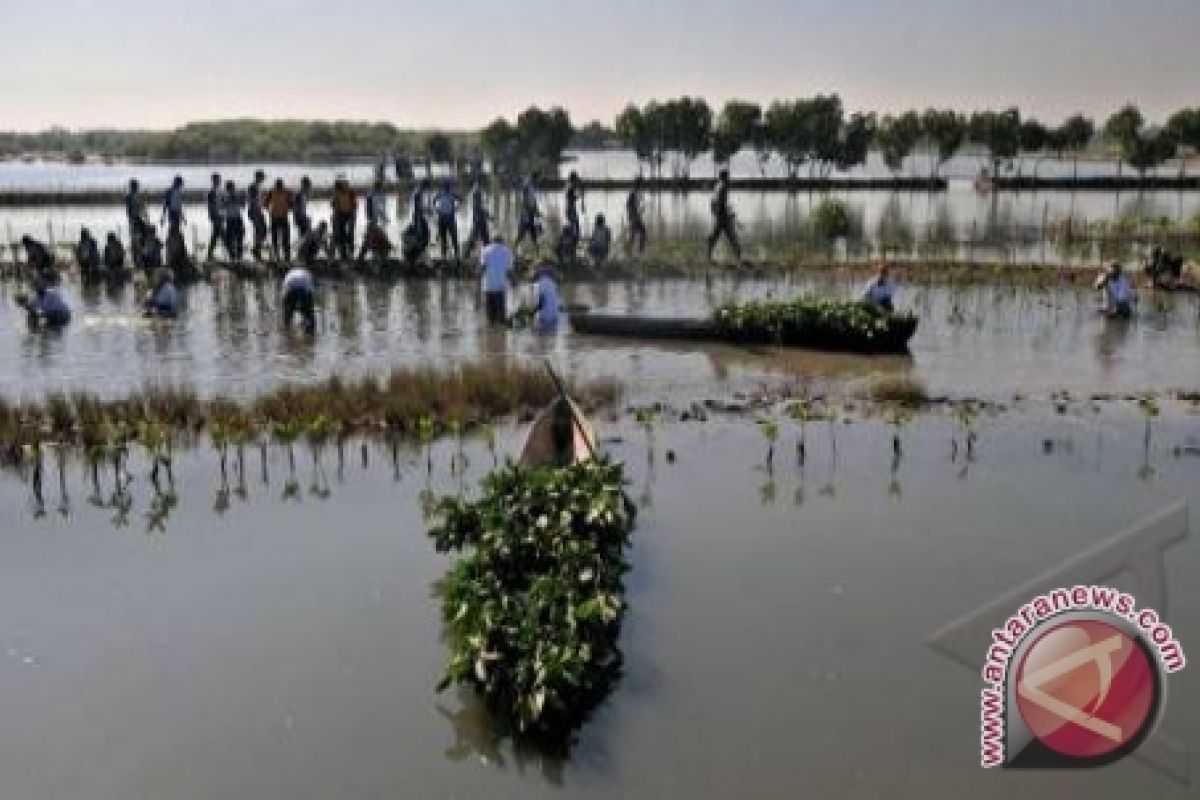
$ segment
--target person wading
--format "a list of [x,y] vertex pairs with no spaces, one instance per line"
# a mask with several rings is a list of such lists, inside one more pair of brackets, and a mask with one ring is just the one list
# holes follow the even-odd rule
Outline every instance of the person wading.
[[645,251],[647,240],[647,232],[644,220],[644,211],[641,196],[641,192],[643,185],[643,178],[639,175],[634,178],[633,186],[626,199],[625,207],[628,230],[627,246],[629,255],[642,255]]
[[729,201],[730,178],[728,170],[722,170],[719,174],[719,178],[712,198],[710,202],[710,209],[713,219],[713,227],[707,241],[708,260],[712,260],[715,247],[721,236],[725,236],[736,259],[741,260],[741,249],[736,230],[736,224],[735,215],[731,208]]
[[311,179],[306,175],[301,178],[299,190],[294,197],[292,207],[293,220],[297,230],[297,238],[299,242],[312,230],[312,223],[308,211],[308,202],[311,196],[312,186]]
[[130,241],[130,249],[133,255],[134,267],[141,267],[140,259],[146,232],[152,226],[148,220],[145,203],[140,193],[140,183],[135,179],[130,179],[129,188],[125,196],[124,202]]
[[290,327],[294,316],[299,313],[305,331],[310,334],[315,333],[315,286],[312,274],[304,267],[294,267],[286,273],[281,285],[281,291],[284,327]]
[[240,262],[244,252],[245,228],[242,212],[242,204],[233,181],[228,179],[225,184],[225,188],[221,200],[221,211],[224,239],[224,245],[230,259],[235,262]]
[[165,220],[168,227],[168,236],[171,230],[180,230],[184,220],[184,181],[182,176],[176,175],[164,196],[160,225]]
[[253,237],[251,253],[255,261],[262,261],[262,247],[266,241],[268,233],[268,227],[264,211],[262,186],[265,179],[265,174],[261,169],[255,172],[254,179],[247,190],[246,200],[247,212],[251,222]]
[[486,200],[481,181],[477,178],[474,182],[469,197],[469,202],[471,218],[471,227],[469,236],[466,246],[466,257],[470,257],[476,244],[482,247],[487,245],[491,238],[489,234],[489,221],[490,215],[486,207]]
[[461,199],[452,189],[450,181],[446,179],[435,196],[433,203],[436,216],[438,237],[442,260],[448,259],[448,252],[452,251],[456,262],[460,257],[457,221],[457,214]]
[[289,262],[291,258],[291,233],[289,217],[293,206],[293,193],[286,188],[283,180],[278,178],[263,200],[270,219],[270,246],[273,259],[277,262]]
[[505,323],[507,312],[506,298],[513,266],[513,254],[501,236],[497,235],[490,244],[483,249],[481,259],[486,315],[489,324],[500,325]]
[[331,200],[332,233],[333,249],[338,259],[349,260],[354,256],[355,231],[358,203],[358,198],[346,178],[340,177],[335,180],[333,196]]
[[521,190],[518,229],[514,247],[519,249],[522,242],[528,237],[532,242],[537,251],[541,213],[537,203],[536,186],[539,179],[539,173],[535,171],[525,181]]
[[[224,216],[222,206],[222,197],[221,176],[217,173],[213,173],[211,177],[211,185],[206,197],[207,212],[210,225],[210,238],[207,251],[207,261],[213,261],[215,248],[218,242],[225,243],[225,233]],[[231,256],[226,247],[227,256]]]

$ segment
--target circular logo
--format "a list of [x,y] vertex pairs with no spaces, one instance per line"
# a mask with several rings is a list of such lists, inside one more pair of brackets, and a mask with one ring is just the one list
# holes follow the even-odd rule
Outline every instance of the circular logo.
[[1017,708],[1027,728],[1042,743],[1055,752],[1074,759],[1116,758],[1138,746],[1154,723],[1159,704],[1160,682],[1154,658],[1142,641],[1114,625],[1094,620],[1070,620],[1054,625],[1041,633],[1024,654],[1017,672]]

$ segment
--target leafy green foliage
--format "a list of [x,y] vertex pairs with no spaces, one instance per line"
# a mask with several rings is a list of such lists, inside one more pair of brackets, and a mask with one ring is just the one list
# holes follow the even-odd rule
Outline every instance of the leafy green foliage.
[[956,154],[962,145],[967,133],[967,121],[963,115],[950,109],[941,110],[929,108],[922,114],[921,125],[923,134],[936,154],[934,173],[936,175],[940,168]]
[[632,524],[622,498],[623,467],[606,461],[586,461],[562,468],[525,469],[511,464],[487,476],[478,501],[452,497],[440,499],[435,510],[437,521],[429,532],[439,552],[463,551],[442,585],[442,602],[451,656],[439,691],[453,684],[472,687],[484,697],[489,707],[519,735],[561,741],[607,693],[620,671],[621,655],[616,643],[624,610],[623,577],[628,568],[624,553]]
[[724,336],[734,341],[757,342],[827,342],[851,349],[870,348],[873,344],[887,339],[897,327],[912,325],[916,320],[910,313],[904,312],[889,314],[865,303],[810,297],[801,297],[791,301],[754,301],[726,304],[715,311],[714,320]]
[[910,154],[922,135],[921,117],[914,111],[909,111],[897,117],[885,116],[880,123],[876,138],[881,155],[885,164],[893,173],[897,173],[902,169],[904,161]]
[[998,174],[1000,165],[1016,157],[1020,148],[1020,134],[1021,118],[1018,110],[1014,107],[999,111],[985,111],[972,114],[968,126],[968,135],[972,142],[986,149],[992,165],[992,175]]

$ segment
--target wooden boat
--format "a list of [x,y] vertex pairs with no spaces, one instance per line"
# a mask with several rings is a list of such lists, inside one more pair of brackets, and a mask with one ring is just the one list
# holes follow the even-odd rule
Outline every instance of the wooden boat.
[[527,467],[552,466],[563,466],[593,458],[597,450],[597,441],[593,428],[577,405],[567,395],[562,394],[541,411],[533,422],[519,460],[520,465]]
[[575,331],[583,334],[650,339],[664,339],[724,342],[749,345],[775,345],[833,351],[865,353],[903,353],[907,351],[909,341],[917,329],[918,321],[916,317],[902,316],[889,317],[886,329],[868,337],[831,336],[827,331],[796,332],[779,339],[753,334],[732,337],[710,320],[691,318],[677,318],[589,313],[570,315],[571,325]]

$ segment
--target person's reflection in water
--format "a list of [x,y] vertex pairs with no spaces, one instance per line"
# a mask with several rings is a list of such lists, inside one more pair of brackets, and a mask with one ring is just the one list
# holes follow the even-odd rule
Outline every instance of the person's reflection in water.
[[1101,371],[1106,377],[1110,376],[1117,363],[1119,350],[1128,342],[1132,325],[1122,320],[1112,320],[1101,318],[1099,331],[1095,338],[1096,355]]
[[333,285],[332,290],[334,294],[333,310],[337,320],[338,334],[344,345],[359,343],[361,329],[361,318],[357,284],[353,282],[340,282]]
[[407,280],[402,283],[404,301],[409,308],[416,322],[416,337],[422,342],[428,341],[431,327],[430,302],[430,287],[429,282],[422,280]]

